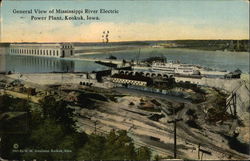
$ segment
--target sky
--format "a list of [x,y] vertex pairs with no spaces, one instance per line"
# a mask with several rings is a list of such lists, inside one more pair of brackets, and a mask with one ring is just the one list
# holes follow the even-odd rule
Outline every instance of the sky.
[[[1,16],[0,20],[1,28],[0,37],[2,42],[94,42],[102,42],[103,31],[109,31],[109,41],[113,42],[122,41],[164,40],[191,39],[249,39],[249,0],[155,0],[151,1],[147,0],[127,0],[123,1],[119,0],[91,0],[59,1],[18,1],[4,0],[1,5],[0,12]],[[68,10],[81,10],[85,11],[85,9],[98,10],[97,14],[50,14],[35,14],[34,9],[47,10],[59,9]],[[65,16],[78,16],[82,15],[85,20],[48,20],[48,16],[60,16],[64,19]],[[118,14],[100,14],[99,9],[114,10],[119,10]],[[14,13],[14,10],[22,11],[31,9],[33,14],[20,14]],[[46,20],[31,20],[31,16],[38,17],[47,17]],[[100,20],[86,20],[87,15],[94,17],[99,17]]]

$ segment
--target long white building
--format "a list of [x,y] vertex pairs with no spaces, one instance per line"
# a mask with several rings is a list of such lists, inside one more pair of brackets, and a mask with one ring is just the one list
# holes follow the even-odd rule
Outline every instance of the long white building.
[[55,57],[60,58],[73,56],[74,54],[74,48],[73,44],[69,43],[12,43],[14,44],[10,44],[9,51],[10,54],[23,55],[36,56],[51,57]]

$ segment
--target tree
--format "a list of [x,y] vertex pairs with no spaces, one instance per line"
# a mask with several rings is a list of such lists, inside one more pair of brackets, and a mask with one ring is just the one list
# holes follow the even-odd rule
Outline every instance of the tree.
[[37,129],[33,130],[31,137],[31,140],[33,140],[35,146],[40,148],[49,149],[57,147],[61,142],[64,136],[63,126],[57,124],[56,121],[48,119],[47,119],[42,124],[37,127]]
[[[31,134],[30,139],[33,143],[26,147],[29,149],[40,149],[49,150],[49,152],[41,153],[34,153],[36,152],[29,153],[25,153],[22,157],[22,159],[29,160],[34,159],[34,157],[43,160],[75,160],[78,149],[83,146],[86,142],[87,140],[87,136],[85,133],[81,133],[73,132],[71,134],[67,134],[64,129],[62,125],[58,124],[55,120],[46,119],[35,129],[33,130]],[[59,152],[55,151],[58,150]]]
[[4,112],[17,111],[28,111],[30,108],[29,102],[26,100],[21,99],[17,98],[13,98],[8,95],[3,95],[1,96],[0,97],[0,112]]
[[[130,160],[135,160],[137,157],[135,148],[131,138],[128,136],[126,131],[122,130],[116,132],[116,131],[112,130],[109,134],[104,137],[105,136],[98,136],[94,134],[90,135],[89,138],[88,142],[85,144],[83,148],[78,151],[77,160],[98,160],[102,159],[107,160],[125,160],[123,159]],[[144,157],[139,157],[142,158]]]
[[155,155],[154,158],[155,161],[159,161],[163,159],[163,157],[159,155]]
[[105,137],[96,135],[95,134],[91,134],[89,137],[88,141],[84,146],[84,147],[79,150],[77,156],[77,160],[99,160],[103,159],[103,152],[105,148],[105,141],[106,143]]
[[134,145],[131,138],[128,136],[126,131],[122,130],[117,131],[117,134],[113,129],[106,138],[107,140],[105,147],[104,155],[104,159],[113,160],[133,159],[136,157],[136,154]]
[[26,116],[30,117],[29,113],[30,105],[29,105],[27,100],[17,99],[19,98],[13,98],[8,95],[2,95],[4,96],[0,96],[0,117],[1,115],[0,124],[0,132],[1,130],[0,137],[1,138],[0,145],[1,157],[6,158],[13,160],[19,158],[21,154],[19,153],[14,153],[12,152],[14,143],[15,144],[19,146],[17,147],[25,147],[28,143],[29,145],[29,133],[27,130],[26,132],[27,128],[26,124],[27,124]]
[[150,152],[149,148],[143,146],[143,147],[138,148],[137,151],[137,160],[150,160],[151,154],[151,150]]
[[54,97],[50,96],[47,97],[45,97],[41,102],[40,100],[41,107],[43,111],[43,115],[46,120],[46,118],[53,119],[58,123],[62,124],[64,127],[64,128],[68,130],[68,132],[73,131],[73,130],[75,126],[75,122],[73,119],[74,114],[73,113],[74,110],[68,107],[67,106],[66,102],[62,101],[56,101]]

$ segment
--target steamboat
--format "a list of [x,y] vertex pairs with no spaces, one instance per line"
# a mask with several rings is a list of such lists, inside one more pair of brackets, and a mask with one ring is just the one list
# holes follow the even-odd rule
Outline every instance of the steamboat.
[[174,74],[189,75],[200,75],[200,73],[197,67],[193,65],[188,64],[184,64],[176,63],[172,61],[166,63],[164,62],[153,62],[151,66],[151,70],[159,72],[159,71],[170,74]]

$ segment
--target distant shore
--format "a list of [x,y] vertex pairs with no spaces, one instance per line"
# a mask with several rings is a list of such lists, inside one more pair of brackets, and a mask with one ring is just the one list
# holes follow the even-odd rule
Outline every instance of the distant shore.
[[[113,54],[111,53],[106,53],[114,51],[112,52],[127,50],[139,49],[148,48],[154,48],[151,46],[130,46],[126,47],[120,47],[106,48],[96,49],[80,50],[76,50],[76,54],[74,54],[78,56],[82,55],[86,55],[101,54]],[[183,50],[198,51],[202,51],[217,52],[234,53],[249,53],[246,51],[231,51],[215,50],[209,50],[194,48],[187,48],[171,47],[161,47],[167,49],[179,50]]]
[[[102,49],[100,48],[106,48],[104,49],[110,48],[109,51],[118,50],[123,50],[127,48],[140,47],[152,47],[173,48],[193,49],[197,50],[214,51],[222,51],[243,52],[248,52],[249,50],[249,40],[246,39],[242,40],[220,40],[216,39],[218,40],[155,40],[135,41],[113,42],[106,43],[98,42],[70,42],[76,47],[83,47],[82,51],[83,50],[90,50],[87,48],[94,47],[99,48],[98,51]],[[0,48],[3,47],[8,47],[10,43],[0,43]],[[22,42],[25,43],[38,43],[36,42]],[[56,42],[45,42],[48,43],[54,43]],[[62,42],[58,42],[56,43],[61,43]]]

